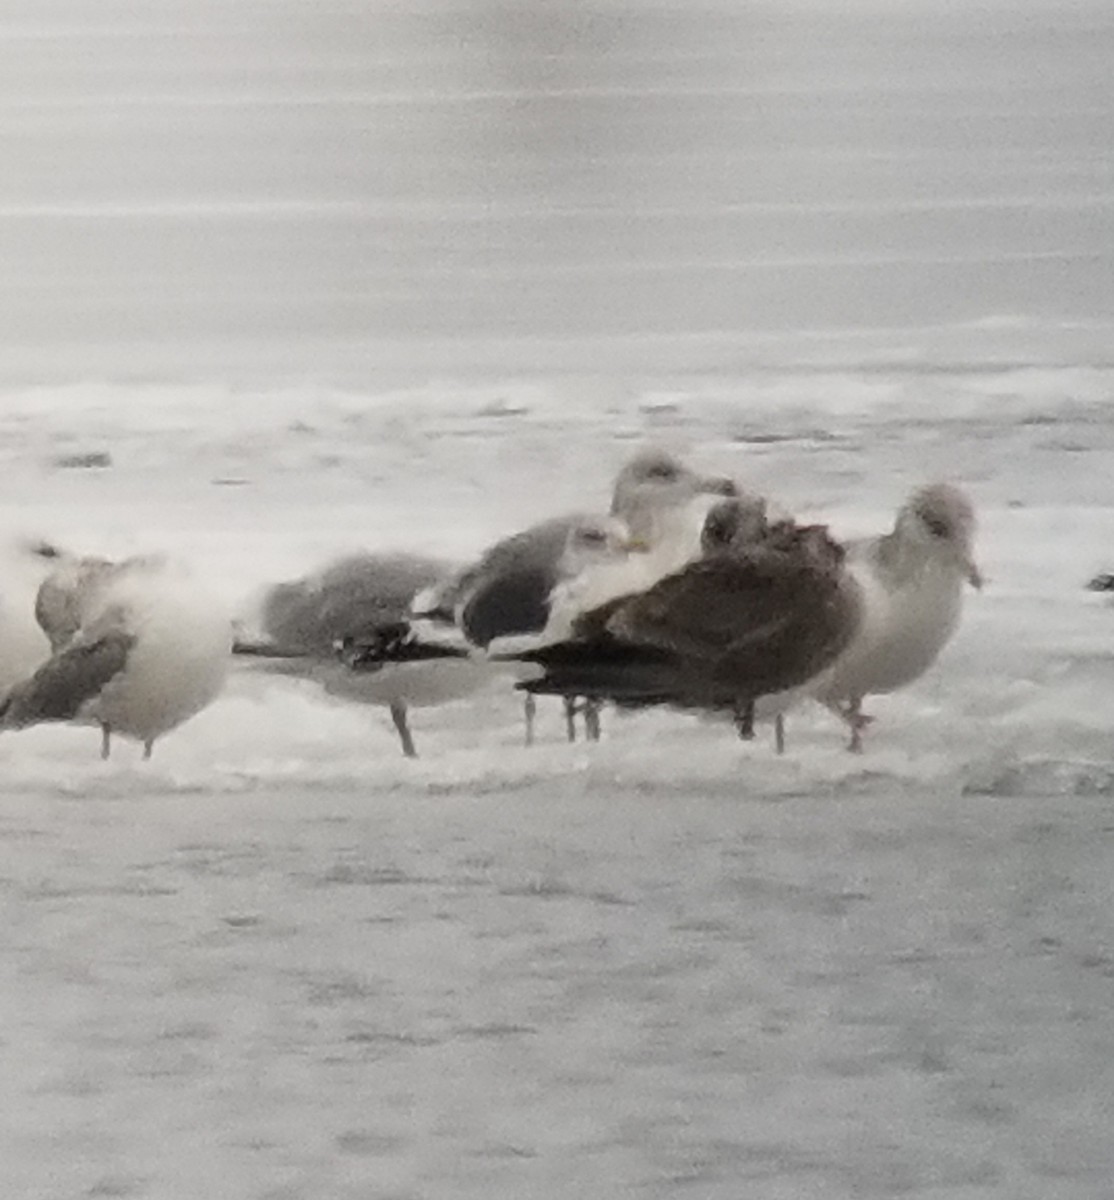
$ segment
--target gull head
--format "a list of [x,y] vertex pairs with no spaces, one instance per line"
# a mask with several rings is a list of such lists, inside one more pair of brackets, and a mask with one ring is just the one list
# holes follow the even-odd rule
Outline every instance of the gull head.
[[675,519],[697,497],[731,497],[738,494],[734,481],[722,476],[703,476],[692,470],[673,454],[659,447],[647,447],[636,453],[619,472],[614,485],[611,513],[627,522],[633,536],[649,544],[656,544],[672,534]]
[[919,488],[912,493],[899,512],[896,529],[903,539],[935,558],[949,562],[977,589],[982,587],[982,576],[974,560],[973,543],[976,523],[972,505],[965,493],[953,485],[939,482]]
[[644,548],[640,542],[632,537],[630,529],[626,522],[620,518],[612,516],[584,517],[572,525],[568,533],[561,562],[562,574],[569,578],[590,566],[622,559],[630,550],[640,550]]
[[35,603],[35,617],[56,651],[66,646],[80,628],[97,591],[119,571],[119,565],[109,560],[93,556],[80,558],[66,556],[60,560],[60,565],[44,579],[38,590]]
[[743,548],[764,538],[768,531],[768,527],[765,501],[758,496],[737,496],[714,503],[705,516],[701,532],[701,549],[705,555]]
[[837,574],[842,572],[846,557],[845,547],[831,536],[828,526],[821,524],[801,525],[789,516],[770,521],[761,539],[761,546],[777,554],[791,556],[800,564],[814,570]]

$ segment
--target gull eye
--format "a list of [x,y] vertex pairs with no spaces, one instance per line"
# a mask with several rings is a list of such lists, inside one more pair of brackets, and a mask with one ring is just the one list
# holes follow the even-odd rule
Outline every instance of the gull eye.
[[583,545],[590,546],[599,546],[605,544],[607,538],[603,531],[596,529],[587,529],[580,532],[578,537],[579,542]]
[[949,536],[950,532],[950,527],[947,521],[937,516],[921,512],[920,516],[922,521],[925,526],[934,537],[941,538],[945,538]]
[[650,466],[646,472],[646,478],[657,481],[670,482],[674,481],[678,475],[676,467],[668,463],[662,462]]

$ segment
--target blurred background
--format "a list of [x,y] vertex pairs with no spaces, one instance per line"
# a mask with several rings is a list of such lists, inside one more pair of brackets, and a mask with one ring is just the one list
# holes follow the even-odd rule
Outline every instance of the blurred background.
[[871,3],[413,0],[130,0],[0,0],[0,382],[215,379],[263,384],[309,378],[347,385],[437,373],[731,371],[771,365],[1107,362],[1114,321],[1114,10],[1109,3],[911,0]]

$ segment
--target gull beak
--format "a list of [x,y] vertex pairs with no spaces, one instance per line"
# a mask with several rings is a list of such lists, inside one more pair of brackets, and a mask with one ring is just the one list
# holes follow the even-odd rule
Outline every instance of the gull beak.
[[981,590],[984,583],[984,579],[982,574],[975,562],[970,557],[966,557],[963,564],[966,578],[970,585],[977,590]]
[[644,537],[633,535],[623,540],[620,544],[624,551],[631,552],[648,553],[651,548],[649,541]]

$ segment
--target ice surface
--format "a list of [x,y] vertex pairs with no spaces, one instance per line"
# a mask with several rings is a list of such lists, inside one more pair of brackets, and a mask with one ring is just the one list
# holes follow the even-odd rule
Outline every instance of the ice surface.
[[[0,494],[9,538],[31,532],[108,555],[162,547],[189,558],[229,602],[352,548],[406,547],[464,558],[494,537],[555,511],[606,503],[610,475],[640,439],[659,439],[850,534],[884,528],[908,487],[948,477],[970,488],[982,520],[977,547],[988,582],[935,671],[904,694],[876,701],[866,755],[848,756],[834,722],[820,710],[792,716],[788,755],[776,759],[766,736],[743,746],[727,724],[659,713],[606,718],[602,744],[566,746],[558,707],[542,706],[537,747],[523,748],[520,703],[507,686],[413,717],[421,760],[403,761],[385,713],[331,703],[310,685],[237,671],[222,700],[160,743],[150,765],[127,743],[101,765],[93,729],[45,728],[0,737],[6,792],[0,809],[4,1183],[17,1196],[489,1197],[495,1195],[801,1196],[1099,1197],[1111,1178],[1111,905],[1110,604],[1082,585],[1110,560],[1114,436],[1108,372],[754,374],[608,389],[570,381],[439,384],[366,395],[318,387],[269,391],[106,384],[8,392],[0,417]],[[60,449],[112,448],[108,469],[59,469]]]
[[1114,23],[1106,0],[859,0],[855,3],[599,0],[574,6],[450,0],[414,6],[391,0],[270,0],[265,4],[7,0],[0,8],[0,256],[4,378],[332,379],[360,386],[372,372],[713,369],[749,362],[858,362],[919,354],[925,345],[952,361],[1044,361],[1070,347],[1073,361],[1108,360],[1113,329],[1114,157],[1112,146]]

